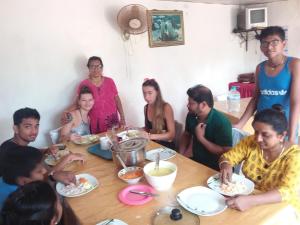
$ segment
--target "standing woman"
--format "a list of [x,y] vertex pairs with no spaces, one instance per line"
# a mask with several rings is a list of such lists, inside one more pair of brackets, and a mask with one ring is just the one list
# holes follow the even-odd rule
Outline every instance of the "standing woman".
[[144,98],[147,103],[144,108],[145,122],[145,131],[147,132],[146,136],[151,140],[153,140],[163,145],[172,149],[176,148],[174,145],[175,129],[174,114],[171,105],[163,100],[159,85],[154,79],[147,79],[142,85],[143,94]]
[[61,131],[60,142],[68,141],[71,140],[71,141],[80,140],[81,136],[90,134],[90,119],[88,115],[94,104],[94,99],[92,93],[87,86],[83,86],[80,90],[77,103],[79,108],[75,110],[70,112],[72,120],[68,123],[64,125]]
[[300,87],[300,59],[284,55],[284,49],[286,45],[285,32],[281,27],[275,26],[264,28],[260,35],[261,50],[268,59],[257,66],[255,76],[256,74],[256,90],[244,113],[239,122],[234,126],[241,129],[256,110],[260,111],[267,108],[271,108],[272,105],[277,104],[282,105],[286,116],[288,119],[289,125],[288,140],[294,143],[297,143],[298,135],[297,135],[299,115],[300,113],[300,97],[299,93]]
[[[96,56],[91,56],[88,60],[87,66],[89,70],[88,78],[80,82],[78,89],[78,93],[83,86],[88,87],[91,91],[93,95],[95,103],[93,107],[89,113],[90,119],[90,125],[91,133],[95,134],[107,131],[111,127],[116,125],[121,126],[125,126],[125,119],[123,110],[122,106],[115,83],[112,79],[103,75],[103,63],[101,58]],[[68,112],[77,108],[73,105],[65,111]],[[66,118],[66,112],[64,116]],[[68,121],[65,118],[64,121]]]

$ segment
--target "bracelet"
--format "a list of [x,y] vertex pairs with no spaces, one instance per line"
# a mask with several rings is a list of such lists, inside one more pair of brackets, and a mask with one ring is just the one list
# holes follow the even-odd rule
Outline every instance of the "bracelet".
[[224,161],[219,162],[219,167],[221,167],[221,165],[225,163],[229,164],[231,163],[227,160],[222,160]]

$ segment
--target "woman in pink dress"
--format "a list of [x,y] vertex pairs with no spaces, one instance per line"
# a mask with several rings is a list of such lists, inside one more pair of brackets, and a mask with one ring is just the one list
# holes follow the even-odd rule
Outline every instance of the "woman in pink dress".
[[[94,97],[94,104],[93,108],[89,111],[91,133],[94,134],[105,132],[110,128],[117,126],[125,126],[125,119],[123,110],[122,106],[115,83],[112,79],[103,75],[103,63],[101,58],[96,56],[91,56],[88,61],[87,66],[89,70],[89,77],[81,82],[78,87],[78,94],[80,89],[84,86],[88,87],[91,91]],[[67,109],[67,111],[71,111],[72,107],[74,110],[74,106]]]

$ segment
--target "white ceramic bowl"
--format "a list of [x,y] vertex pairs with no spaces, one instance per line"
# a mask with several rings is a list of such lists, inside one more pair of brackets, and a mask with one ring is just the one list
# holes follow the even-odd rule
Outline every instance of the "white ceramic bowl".
[[[122,180],[128,183],[129,184],[134,184],[138,183],[143,176],[143,168],[139,167],[134,167],[134,166],[132,167],[126,167],[128,168],[127,172],[125,169],[120,170],[118,173],[118,177]],[[130,173],[134,171],[138,171],[141,172],[141,175],[134,178],[130,178],[128,179],[124,178],[124,176],[126,173]]]
[[166,175],[158,176],[153,176],[149,174],[149,172],[154,170],[155,166],[155,162],[151,162],[145,165],[143,170],[144,172],[145,177],[148,183],[152,186],[157,190],[159,191],[163,191],[167,190],[171,188],[175,180],[177,173],[177,167],[174,163],[166,161],[160,161],[159,166],[159,168],[167,168],[172,170],[172,172]]

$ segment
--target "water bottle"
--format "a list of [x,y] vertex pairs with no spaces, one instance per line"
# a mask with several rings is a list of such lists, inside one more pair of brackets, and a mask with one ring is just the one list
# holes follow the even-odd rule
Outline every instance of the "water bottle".
[[228,111],[231,112],[239,112],[240,110],[240,94],[237,90],[236,86],[232,86],[228,94],[227,101]]

